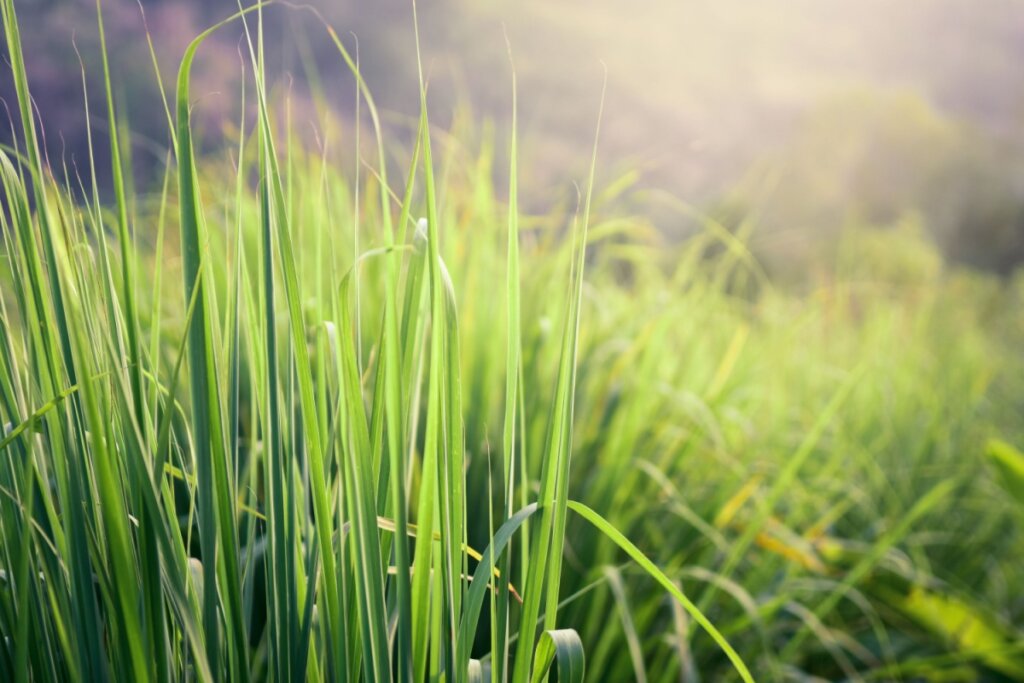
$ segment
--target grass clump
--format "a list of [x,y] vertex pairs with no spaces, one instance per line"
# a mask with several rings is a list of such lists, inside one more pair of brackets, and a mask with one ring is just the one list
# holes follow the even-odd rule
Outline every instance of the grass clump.
[[[491,142],[474,149],[438,144],[427,117],[425,84],[404,186],[393,185],[379,116],[349,48],[328,28],[340,61],[352,70],[373,126],[375,160],[346,175],[326,141],[313,150],[299,142],[268,90],[263,61],[263,5],[244,8],[225,22],[244,27],[246,66],[242,115],[229,161],[195,155],[189,73],[208,30],[186,51],[169,111],[171,148],[160,194],[134,193],[120,135],[110,135],[114,206],[45,162],[31,110],[14,2],[2,0],[3,18],[22,125],[17,147],[0,151],[4,253],[0,317],[0,569],[0,676],[5,680],[542,680],[557,668],[559,680],[693,677],[783,680],[798,675],[913,678],[951,669],[1012,678],[1023,672],[1013,569],[1020,556],[1019,518],[1008,512],[1016,450],[993,441],[1001,479],[975,476],[988,438],[1019,439],[1019,426],[990,404],[993,396],[1019,397],[1021,364],[1011,351],[1020,316],[976,280],[926,268],[926,286],[861,281],[854,268],[803,297],[774,290],[740,239],[713,221],[691,242],[668,250],[639,219],[599,219],[593,190],[597,145],[579,211],[526,219],[518,210],[515,122],[510,143],[508,204],[495,198]],[[115,131],[127,130],[119,120],[104,59],[107,117]],[[1000,331],[980,317],[993,300]],[[958,345],[936,343],[957,331]]]

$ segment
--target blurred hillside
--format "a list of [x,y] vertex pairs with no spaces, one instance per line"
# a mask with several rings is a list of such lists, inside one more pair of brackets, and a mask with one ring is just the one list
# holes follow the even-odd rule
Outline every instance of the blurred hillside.
[[[569,198],[588,158],[605,63],[608,71],[608,92],[600,162],[605,183],[638,170],[629,202],[670,236],[686,234],[689,220],[643,198],[645,190],[663,189],[712,213],[731,229],[751,217],[757,226],[752,242],[775,271],[803,271],[850,226],[884,227],[916,220],[955,259],[1006,272],[1024,257],[1024,0],[860,0],[671,1],[561,0],[422,0],[419,9],[424,58],[437,122],[448,125],[461,104],[477,119],[494,119],[500,139],[510,113],[510,72],[504,34],[509,38],[519,79],[524,183],[535,210]],[[50,157],[86,157],[80,78],[72,39],[74,35],[93,83],[99,75],[93,0],[24,0],[17,5],[26,38],[31,86],[46,120]],[[410,3],[405,0],[313,0],[313,4],[351,45],[357,35],[364,72],[391,125],[402,128],[416,109],[416,69]],[[166,121],[153,80],[139,9],[134,0],[103,0],[108,37],[122,102],[137,136],[135,169],[141,183],[165,155]],[[311,76],[342,119],[353,116],[354,88],[318,21],[308,12],[277,7],[268,10],[272,66],[289,88],[297,118],[311,99],[303,88]],[[200,52],[194,89],[207,143],[212,146],[235,113],[239,28],[235,25]],[[189,38],[237,8],[231,0],[142,0],[167,85]],[[10,74],[3,70],[0,94],[11,103]],[[93,124],[102,134],[102,107],[92,105]]]

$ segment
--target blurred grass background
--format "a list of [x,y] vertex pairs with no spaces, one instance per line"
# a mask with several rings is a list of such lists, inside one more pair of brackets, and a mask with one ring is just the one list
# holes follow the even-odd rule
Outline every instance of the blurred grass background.
[[[596,109],[603,60],[609,76],[604,159],[598,181],[606,184],[628,173],[632,184],[619,200],[644,212],[666,236],[678,238],[694,233],[695,224],[639,191],[662,190],[693,203],[731,226],[754,216],[753,248],[773,272],[801,279],[847,223],[886,227],[917,219],[949,258],[1006,273],[1024,258],[1024,80],[1019,76],[1024,54],[1024,4],[1018,0],[847,1],[843,0],[696,1],[532,0],[426,0],[419,7],[435,125],[448,129],[459,111],[506,128],[510,110],[504,33],[508,36],[520,78],[523,182],[527,207],[540,211],[573,199],[567,179],[581,177],[591,133],[582,125]],[[29,74],[46,128],[50,157],[84,158],[84,122],[77,107],[58,106],[82,91],[72,37],[90,68],[98,56],[91,1],[30,0],[19,11],[28,34],[48,35],[48,49],[29,62]],[[418,101],[408,2],[399,0],[308,3],[341,33],[358,37],[363,72],[392,129],[411,139],[415,128],[406,118]],[[333,48],[309,13],[278,7],[268,28],[268,69],[290,93],[296,120],[313,119],[310,82],[337,117],[354,118],[352,77],[333,67]],[[135,0],[106,0],[116,90],[137,143],[136,174],[151,179],[161,165],[168,140]],[[237,102],[239,30],[230,28],[214,38],[197,65],[195,87],[203,103],[197,115],[206,145],[215,147]],[[236,9],[232,1],[142,0],[165,78],[171,77],[186,43],[196,32]],[[10,80],[0,80],[0,94],[11,103]],[[0,126],[0,139],[9,139],[9,126]]]

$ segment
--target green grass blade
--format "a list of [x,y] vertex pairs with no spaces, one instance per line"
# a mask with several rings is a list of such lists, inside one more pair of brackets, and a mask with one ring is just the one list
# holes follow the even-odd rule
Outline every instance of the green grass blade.
[[732,647],[698,607],[652,562],[630,541],[601,516],[590,508],[576,501],[568,501],[568,508],[578,514],[623,550],[643,569],[683,606],[696,623],[706,631],[728,657],[743,680],[750,683],[754,680],[745,664]]
[[583,683],[585,671],[585,658],[583,645],[578,633],[571,629],[549,629],[542,633],[534,658],[531,683],[540,683],[546,680],[552,664],[557,661],[559,680],[568,683]]

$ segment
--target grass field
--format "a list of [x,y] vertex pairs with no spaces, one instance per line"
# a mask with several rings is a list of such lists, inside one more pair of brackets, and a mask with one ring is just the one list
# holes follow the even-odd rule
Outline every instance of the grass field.
[[[583,183],[579,204],[541,216],[518,212],[515,129],[492,138],[464,128],[439,132],[427,121],[425,84],[416,142],[405,149],[390,145],[366,88],[358,94],[367,125],[343,132],[326,120],[311,144],[264,78],[260,9],[230,19],[246,26],[243,116],[220,153],[194,154],[189,77],[198,37],[166,93],[171,141],[162,187],[135,188],[109,73],[103,118],[111,123],[109,174],[115,192],[108,202],[69,165],[45,157],[24,71],[39,38],[19,34],[13,0],[1,0],[21,132],[17,148],[0,150],[2,260],[0,267],[0,680],[337,680],[736,680],[1024,680],[1024,337],[1024,282],[948,267],[919,229],[850,229],[802,289],[777,287],[745,245],[749,225],[733,230],[702,217],[703,230],[683,244],[666,243],[641,216],[618,214],[608,189]],[[328,134],[362,138],[363,160],[338,152]],[[332,32],[340,68],[356,68],[345,44]],[[600,164],[600,113],[595,113],[595,157]]]

